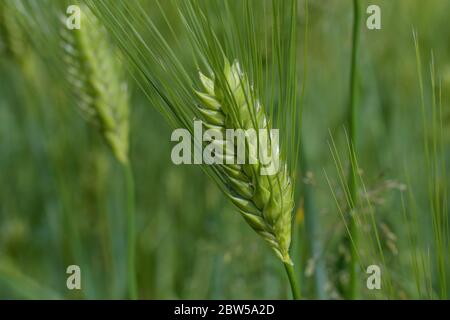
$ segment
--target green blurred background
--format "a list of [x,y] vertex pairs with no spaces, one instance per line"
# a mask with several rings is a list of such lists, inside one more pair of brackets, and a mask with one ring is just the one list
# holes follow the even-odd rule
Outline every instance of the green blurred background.
[[[82,118],[59,84],[55,83],[28,39],[33,33],[18,29],[13,35],[13,53],[4,46],[0,58],[0,299],[31,298],[123,298],[126,290],[126,231],[124,211],[123,178],[119,167],[100,137]],[[449,164],[450,111],[449,107],[450,77],[450,0],[373,0],[361,2],[364,13],[369,4],[379,4],[382,15],[382,30],[369,30],[362,24],[359,78],[358,160],[376,220],[386,261],[383,271],[392,281],[390,292],[364,290],[367,276],[361,269],[361,298],[418,298],[424,296],[418,291],[411,256],[413,251],[429,257],[421,274],[432,287],[430,297],[436,297],[438,279],[435,271],[432,222],[429,204],[429,175],[426,170],[422,139],[432,139],[429,133],[422,130],[422,123],[429,120],[421,114],[419,84],[412,30],[418,30],[424,78],[426,114],[430,115],[432,95],[429,67],[433,50],[437,77],[442,85],[442,141],[445,167]],[[136,177],[138,250],[137,256],[139,297],[147,299],[183,298],[188,299],[283,299],[291,297],[282,266],[265,243],[250,229],[209,178],[197,166],[174,166],[170,159],[170,128],[130,79],[132,113],[131,124],[131,158]],[[301,170],[296,200],[293,254],[300,273],[302,291],[305,298],[341,298],[348,274],[344,266],[349,253],[345,227],[333,197],[332,188],[340,202],[344,203],[337,172],[329,144],[332,138],[345,160],[346,145],[345,132],[351,41],[352,2],[348,0],[316,0],[309,3],[309,33],[308,66],[302,139],[303,145]],[[82,273],[82,291],[66,289],[66,267],[73,264],[79,265]],[[416,212],[417,244],[407,236],[410,219],[403,217],[405,213]],[[305,15],[303,1],[299,1],[299,30],[304,31]],[[368,248],[362,265],[381,264],[378,256],[370,256]],[[442,175],[436,177],[447,200],[449,188]],[[361,225],[361,251],[364,256],[364,234],[372,232]],[[309,219],[304,216],[313,216],[316,232],[308,234]],[[1,16],[0,25],[15,22]],[[299,42],[299,60],[303,59],[303,44]],[[320,263],[325,266],[316,280]],[[442,210],[448,216],[448,203]],[[303,66],[299,62],[299,73],[303,74]],[[309,197],[305,206],[305,189]],[[149,11],[158,20],[156,11]]]

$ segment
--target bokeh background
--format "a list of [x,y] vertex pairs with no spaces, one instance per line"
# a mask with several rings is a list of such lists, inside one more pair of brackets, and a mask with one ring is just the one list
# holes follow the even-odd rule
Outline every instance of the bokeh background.
[[[0,299],[30,298],[105,299],[126,297],[126,235],[123,178],[119,166],[98,134],[79,114],[70,98],[50,74],[32,44],[33,30],[24,30],[13,14],[0,13],[0,208]],[[370,3],[380,5],[382,15],[382,30],[369,30],[362,24],[359,72],[358,161],[366,190],[361,190],[370,200],[385,259],[384,264],[378,255],[371,255],[369,235],[374,228],[361,224],[361,253],[364,257],[361,271],[360,296],[366,298],[440,298],[443,279],[438,277],[432,215],[429,182],[436,186],[443,201],[440,213],[449,217],[449,183],[444,173],[449,163],[450,111],[449,107],[450,77],[450,0],[373,0],[361,2],[364,22],[367,17],[365,10]],[[174,166],[170,159],[170,129],[130,78],[131,102],[131,158],[136,177],[138,242],[137,256],[139,297],[147,299],[251,299],[283,299],[291,297],[282,266],[265,243],[250,229],[209,178],[196,166]],[[296,199],[293,256],[299,270],[303,295],[307,298],[341,298],[349,275],[345,266],[350,251],[345,226],[337,205],[345,202],[330,144],[332,140],[344,160],[343,171],[348,170],[345,130],[349,86],[352,10],[351,0],[316,0],[309,3],[308,75],[306,85],[301,161]],[[438,123],[443,127],[438,142],[443,148],[437,157],[442,161],[442,170],[432,178],[427,170],[423,141],[435,141],[432,131],[423,129],[423,123],[431,123],[433,93],[429,65],[434,56],[436,83],[441,85],[442,110]],[[365,267],[370,264],[383,265],[382,274],[390,278],[390,290],[367,291]],[[82,273],[82,291],[66,289],[66,267],[72,264],[80,265]],[[420,64],[423,68],[425,116],[422,112],[413,30],[417,31],[421,51]],[[299,31],[305,28],[304,2],[299,0]],[[299,61],[303,60],[303,43],[299,41]],[[445,252],[445,270],[449,270],[447,245]],[[158,10],[148,11],[158,22]],[[303,64],[299,63],[299,73],[303,74]],[[14,0],[1,0],[1,6]]]

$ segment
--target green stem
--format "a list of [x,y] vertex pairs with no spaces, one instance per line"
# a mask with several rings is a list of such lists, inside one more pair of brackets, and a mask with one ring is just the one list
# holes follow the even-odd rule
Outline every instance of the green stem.
[[294,270],[293,265],[286,263],[284,263],[285,268],[288,276],[292,292],[293,298],[295,300],[300,300],[300,287],[299,287],[297,282],[296,277]]
[[356,132],[357,110],[356,100],[357,96],[357,68],[359,45],[359,37],[360,31],[359,27],[360,23],[360,15],[359,0],[353,0],[353,10],[354,12],[353,27],[352,52],[351,63],[350,88],[349,117],[350,161],[349,185],[350,201],[350,222],[351,252],[350,275],[350,281],[348,291],[347,298],[352,299],[357,298],[357,271],[358,265],[357,246],[358,242],[357,229],[357,225],[355,220],[354,211],[357,200],[357,190],[356,171],[354,157],[356,154]]
[[136,242],[135,219],[135,197],[134,182],[133,171],[131,166],[129,162],[123,164],[124,175],[125,177],[126,199],[127,209],[126,215],[127,219],[127,269],[128,291],[128,295],[130,299],[137,299],[138,296],[137,291],[136,268],[135,262],[136,258]]

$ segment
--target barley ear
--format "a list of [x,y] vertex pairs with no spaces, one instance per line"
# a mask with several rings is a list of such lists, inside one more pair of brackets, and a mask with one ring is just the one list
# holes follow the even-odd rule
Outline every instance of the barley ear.
[[[289,254],[289,249],[291,238],[291,215],[293,207],[293,188],[286,164],[280,159],[279,144],[260,144],[258,148],[269,148],[261,151],[270,156],[270,164],[279,161],[279,170],[271,175],[261,175],[263,165],[259,152],[253,162],[249,164],[251,155],[247,154],[245,164],[224,164],[218,165],[227,187],[228,196],[247,222],[262,238],[266,240],[279,258],[287,264],[293,264]],[[245,73],[242,72],[237,60],[232,65],[225,59],[223,75],[226,81],[218,81],[200,73],[200,80],[203,86],[202,91],[195,91],[201,102],[198,110],[206,127],[223,132],[227,129],[255,129],[258,136],[258,142],[261,137],[258,129],[265,129],[269,133],[270,126],[267,120],[264,108],[257,97]],[[246,145],[251,146],[255,141],[246,136]],[[224,145],[227,141],[217,141],[216,143]]]
[[77,104],[82,115],[97,126],[108,145],[117,159],[122,163],[128,163],[129,135],[129,108],[127,87],[125,82],[121,79],[122,71],[118,63],[115,49],[110,45],[106,29],[90,10],[87,6],[81,6],[81,28],[72,30],[66,29],[65,20],[61,30],[62,45],[64,52],[64,58],[67,69],[68,79],[77,100]]

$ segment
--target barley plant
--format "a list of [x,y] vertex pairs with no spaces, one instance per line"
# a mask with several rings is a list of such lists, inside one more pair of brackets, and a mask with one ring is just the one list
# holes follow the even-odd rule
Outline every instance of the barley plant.
[[[372,1],[236,0],[1,0],[0,11],[0,299],[449,299],[449,218],[450,66],[448,1],[435,0],[424,6],[420,0]],[[80,289],[72,287],[70,265],[81,268]],[[376,18],[372,4],[381,9],[380,28],[370,28]],[[229,135],[229,129],[247,133],[241,138]],[[80,29],[68,26],[79,17]]]
[[82,115],[89,121],[98,128],[107,144],[116,158],[123,165],[125,181],[127,189],[128,259],[128,266],[129,297],[137,298],[135,268],[135,243],[134,188],[133,175],[129,158],[129,117],[130,109],[127,84],[123,79],[123,72],[118,64],[115,48],[110,45],[107,32],[105,28],[85,5],[80,5],[81,12],[80,29],[70,30],[65,26],[66,22],[62,17],[61,38],[61,44],[63,52],[63,59],[66,65],[67,78]]

